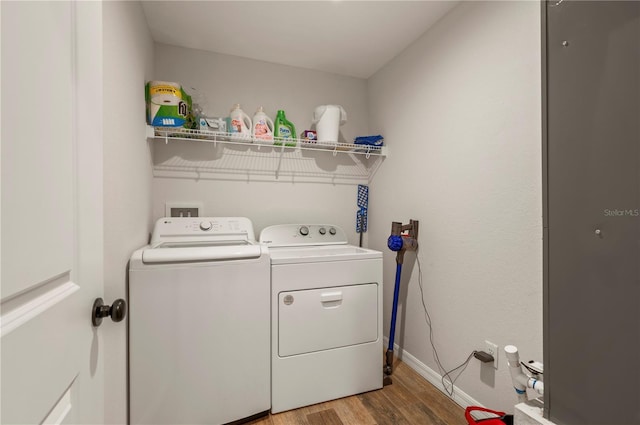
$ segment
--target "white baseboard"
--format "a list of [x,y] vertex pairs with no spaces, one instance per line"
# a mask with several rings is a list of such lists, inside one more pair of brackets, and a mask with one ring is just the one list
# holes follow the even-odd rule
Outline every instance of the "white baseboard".
[[[394,354],[404,363],[423,377],[447,396],[463,408],[470,406],[482,406],[482,404],[477,401],[456,386],[454,386],[454,394],[452,398],[445,390],[441,382],[442,376],[438,373],[423,363],[414,356],[402,348],[396,343],[394,343]],[[387,347],[389,342],[387,337],[383,338],[385,348]]]

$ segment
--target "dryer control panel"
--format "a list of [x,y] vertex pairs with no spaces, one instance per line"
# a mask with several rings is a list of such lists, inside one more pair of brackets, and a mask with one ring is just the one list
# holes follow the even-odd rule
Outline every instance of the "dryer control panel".
[[312,245],[322,245],[347,244],[348,242],[345,232],[339,226],[328,224],[286,224],[266,227],[260,234],[260,242],[271,247],[301,246]]

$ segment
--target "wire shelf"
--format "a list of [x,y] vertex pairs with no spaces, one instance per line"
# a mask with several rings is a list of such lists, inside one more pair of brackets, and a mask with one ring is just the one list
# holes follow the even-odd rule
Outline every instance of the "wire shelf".
[[[193,178],[269,180],[289,177],[295,181],[307,181],[356,184],[370,181],[387,154],[386,146],[380,147],[346,144],[332,144],[314,143],[298,139],[276,139],[274,143],[267,143],[256,138],[232,136],[227,133],[179,128],[155,127],[147,126],[147,138],[165,142],[166,147],[156,148],[154,154],[154,172],[156,176]],[[213,145],[214,149],[202,149],[204,144]]]

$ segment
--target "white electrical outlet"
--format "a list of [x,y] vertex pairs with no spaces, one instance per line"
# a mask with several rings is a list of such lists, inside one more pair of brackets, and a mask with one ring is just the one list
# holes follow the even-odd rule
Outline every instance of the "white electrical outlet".
[[489,341],[485,340],[485,347],[484,351],[487,353],[492,355],[494,359],[493,363],[493,367],[498,370],[498,354],[499,354],[497,345]]

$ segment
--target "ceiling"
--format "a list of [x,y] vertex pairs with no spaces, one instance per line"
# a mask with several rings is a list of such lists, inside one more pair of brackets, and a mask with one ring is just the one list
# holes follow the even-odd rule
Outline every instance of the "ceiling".
[[336,0],[316,1],[264,1],[142,1],[143,7],[152,38],[157,42],[327,72],[362,78],[368,78],[407,47],[459,2],[453,1],[345,1]]

